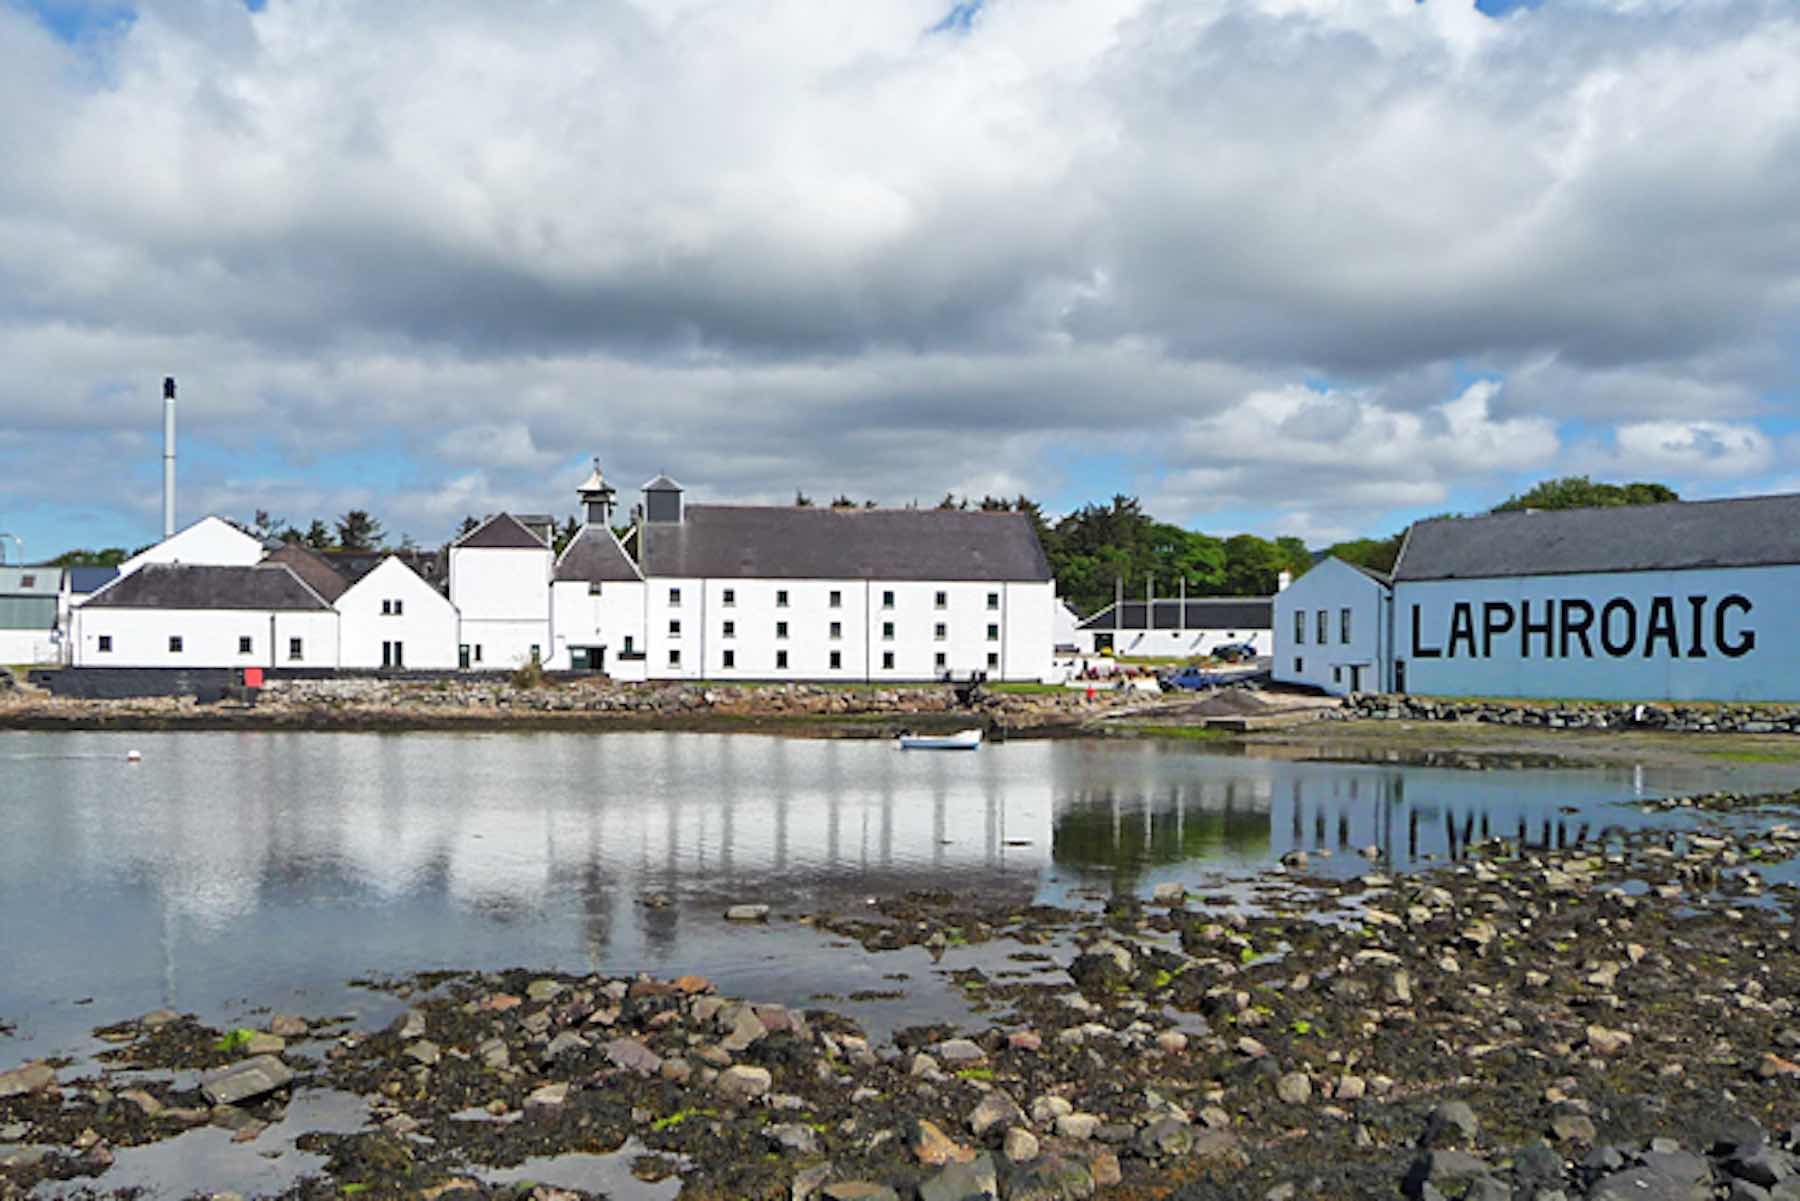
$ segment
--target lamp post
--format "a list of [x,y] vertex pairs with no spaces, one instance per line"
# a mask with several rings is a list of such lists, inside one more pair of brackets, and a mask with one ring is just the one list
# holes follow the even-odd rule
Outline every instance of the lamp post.
[[[25,556],[23,539],[18,535],[7,532],[0,532],[0,539],[10,538],[16,544],[19,564],[24,565]],[[0,549],[0,563],[4,563],[4,551]]]

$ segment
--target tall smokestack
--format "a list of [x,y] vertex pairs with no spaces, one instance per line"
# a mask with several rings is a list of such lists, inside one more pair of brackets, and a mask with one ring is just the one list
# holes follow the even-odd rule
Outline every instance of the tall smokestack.
[[164,406],[163,502],[163,525],[165,539],[175,533],[175,499],[176,441],[175,424],[176,382],[173,377],[166,377],[163,384]]

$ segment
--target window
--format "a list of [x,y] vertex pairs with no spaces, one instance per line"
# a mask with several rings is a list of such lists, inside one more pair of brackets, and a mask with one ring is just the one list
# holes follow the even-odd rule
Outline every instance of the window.
[[998,610],[1000,606],[1000,593],[996,592],[988,592],[986,599],[986,606],[988,610],[993,611]]
[[483,661],[483,648],[481,643],[474,646],[474,662],[479,663]]
[[681,667],[681,651],[678,649],[671,649],[668,653],[668,665],[671,667]]
[[893,622],[884,622],[882,629],[882,636],[884,640],[893,640],[895,633],[895,626]]
[[780,650],[776,652],[776,670],[786,670],[788,667],[788,652],[785,650]]
[[298,661],[303,660],[303,639],[296,637],[289,638],[288,657],[290,661]]
[[776,607],[781,608],[785,608],[789,606],[789,593],[787,589],[777,590],[776,597]]
[[889,671],[894,670],[895,664],[895,656],[893,652],[884,652],[882,659],[882,668]]
[[735,589],[731,588],[725,588],[722,593],[722,605],[725,607],[735,607]]
[[529,649],[529,658],[531,663],[535,665],[541,661],[541,647],[537,644],[532,644]]
[[829,607],[835,609],[842,607],[842,592],[839,590],[832,590],[829,594]]
[[1303,645],[1306,640],[1306,615],[1304,610],[1295,610],[1295,621],[1294,640],[1297,645]]
[[404,660],[403,643],[399,640],[393,641],[393,666],[397,668],[404,668],[405,665]]
[[723,667],[728,670],[735,668],[735,650],[731,649],[727,649],[723,651]]
[[788,622],[779,620],[776,624],[775,637],[778,639],[786,639],[788,636]]
[[668,591],[668,603],[670,607],[680,607],[681,603],[681,590],[677,587],[671,587]]
[[[631,655],[635,653],[634,648],[634,635],[625,635],[622,654],[627,655]],[[479,660],[479,648],[477,648],[477,660]]]
[[1352,608],[1346,607],[1340,610],[1340,642],[1347,644],[1352,640]]
[[838,621],[832,621],[829,626],[829,637],[834,640],[839,640],[842,636],[842,623]]
[[1294,660],[1294,672],[1297,674],[1304,674],[1303,658],[1296,657]]
[[1342,677],[1342,669],[1338,666],[1334,666],[1332,670],[1332,676],[1334,683],[1341,683]]
[[1329,641],[1329,615],[1327,610],[1318,610],[1317,615],[1317,644],[1322,645],[1327,645]]
[[238,640],[238,653],[243,654],[251,654],[253,651],[253,641],[251,636],[240,636]]
[[183,649],[183,637],[178,635],[176,636],[170,636],[168,640],[168,649],[170,653],[181,653]]
[[393,600],[393,614],[397,616],[403,615],[403,599],[397,598]]
[[589,596],[601,596],[603,591],[602,582],[589,582],[587,591]]
[[943,652],[937,652],[934,657],[934,665],[937,670],[941,671],[946,669],[947,665],[947,655]]
[[392,601],[385,598],[382,602],[382,615],[392,615]]
[[112,650],[112,637],[109,635],[101,635],[98,639],[98,651],[102,653],[110,653]]
[[1000,634],[1000,628],[998,624],[994,623],[987,624],[986,640],[991,642],[999,640]]
[[730,639],[735,637],[735,620],[727,620],[723,622],[722,631],[722,638]]
[[831,670],[840,670],[842,665],[842,656],[840,651],[831,651],[829,658],[829,665]]
[[670,637],[681,637],[681,622],[677,619],[671,619],[668,624],[668,633]]
[[936,623],[934,627],[934,639],[941,642],[947,638],[947,625],[944,623]]
[[936,591],[934,599],[934,607],[938,609],[945,609],[947,606],[948,595],[946,591]]
[[21,587],[29,589],[35,586],[36,582],[36,578],[35,574],[24,574],[21,578]]
[[891,590],[887,590],[883,592],[882,607],[886,609],[892,609],[895,604],[895,593]]
[[999,655],[993,652],[989,652],[986,657],[986,662],[988,670],[997,670],[999,667]]

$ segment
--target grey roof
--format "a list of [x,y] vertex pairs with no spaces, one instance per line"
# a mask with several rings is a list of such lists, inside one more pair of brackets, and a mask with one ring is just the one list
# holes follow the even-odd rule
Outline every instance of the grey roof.
[[835,510],[827,508],[688,505],[684,522],[645,525],[641,561],[646,575],[669,577],[982,581],[1049,581],[1051,570],[1028,516],[1016,513],[926,509]]
[[1737,499],[1550,511],[1511,511],[1469,518],[1441,519],[1418,523],[1410,529],[1394,574],[1401,581],[1693,569],[1800,564],[1800,493]]
[[682,486],[665,474],[661,474],[642,485],[641,491],[683,491]]
[[1391,587],[1393,579],[1391,574],[1382,572],[1368,566],[1339,558],[1338,561],[1366,576],[1385,587]]
[[0,567],[0,593],[15,595],[34,595],[55,597],[60,592],[63,568],[56,566],[25,566],[9,565]]
[[568,544],[556,565],[553,576],[554,581],[614,582],[637,581],[642,578],[635,565],[621,547],[611,530],[587,526]]
[[304,584],[286,564],[266,563],[251,567],[174,564],[148,564],[123,577],[85,603],[88,608],[150,608],[192,610],[234,610],[329,611],[331,606]]
[[351,585],[357,583],[389,557],[398,558],[423,579],[442,590],[443,578],[446,573],[444,550],[402,546],[395,548],[382,548],[367,550],[328,549],[316,553]]
[[545,549],[547,544],[511,514],[501,513],[490,517],[474,530],[455,541],[452,546],[463,548],[503,549]]
[[264,556],[263,563],[279,563],[287,566],[309,586],[326,600],[334,602],[349,588],[349,581],[331,563],[310,549],[296,543],[288,543]]
[[75,595],[87,595],[97,591],[119,575],[118,566],[76,566],[68,569],[69,585],[71,593]]
[[[1155,599],[1151,616],[1156,630],[1246,630],[1273,629],[1273,600],[1265,597],[1230,597],[1226,598],[1188,598],[1184,621],[1182,611],[1183,602],[1178,599]],[[1124,601],[1115,621],[1115,606],[1109,605],[1081,623],[1079,629],[1105,631],[1146,629],[1146,601]]]

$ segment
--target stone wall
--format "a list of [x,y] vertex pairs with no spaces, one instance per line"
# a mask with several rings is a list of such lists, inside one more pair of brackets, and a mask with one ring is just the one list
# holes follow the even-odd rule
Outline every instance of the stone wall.
[[1758,734],[1800,732],[1800,706],[1658,703],[1574,703],[1440,699],[1394,695],[1360,694],[1347,698],[1342,708],[1325,715],[1334,720],[1456,721],[1557,729],[1630,729]]

